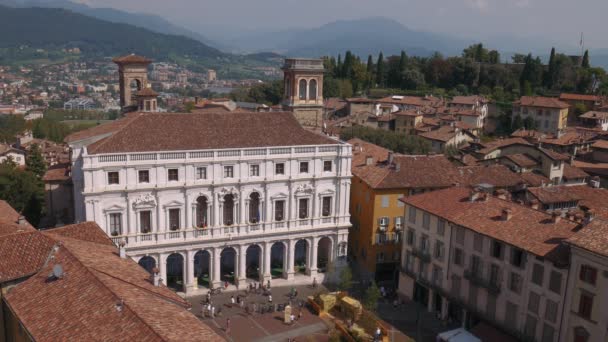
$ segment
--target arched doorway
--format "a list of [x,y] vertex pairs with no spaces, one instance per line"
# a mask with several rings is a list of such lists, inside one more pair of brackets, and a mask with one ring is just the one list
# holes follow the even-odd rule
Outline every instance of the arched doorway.
[[285,252],[286,250],[284,242],[277,242],[272,245],[271,250],[271,272],[272,278],[279,278],[283,277],[285,269]]
[[149,256],[143,256],[138,262],[138,264],[151,274],[154,267],[155,268],[156,266],[156,261],[153,257]]
[[205,196],[201,196],[197,198],[196,203],[196,227],[202,228],[208,226],[208,201],[206,197]]
[[306,273],[308,262],[308,242],[305,240],[300,240],[296,242],[294,249],[294,269],[296,273]]
[[252,245],[247,248],[246,253],[246,277],[257,281],[261,281],[261,266],[262,262],[261,258],[263,254],[262,253],[262,248],[258,245]]
[[235,283],[236,267],[236,251],[233,247],[229,247],[222,250],[220,258],[220,273],[221,281],[227,281],[234,284]]
[[234,195],[230,194],[224,196],[223,213],[223,224],[227,226],[233,225],[235,221],[234,212],[235,212],[234,207],[235,206]]
[[254,192],[249,196],[249,223],[259,223],[261,219],[260,197],[260,193]]
[[332,246],[332,240],[328,237],[324,237],[319,240],[318,244],[317,263],[317,267],[319,272],[326,272],[328,264],[333,260],[331,260]]
[[178,253],[174,253],[169,255],[166,262],[167,264],[167,286],[177,291],[183,291],[184,286],[183,273],[184,259],[182,255]]
[[199,286],[210,287],[211,266],[210,261],[211,260],[209,252],[205,250],[201,250],[196,253],[194,257],[194,274],[197,280],[197,283]]

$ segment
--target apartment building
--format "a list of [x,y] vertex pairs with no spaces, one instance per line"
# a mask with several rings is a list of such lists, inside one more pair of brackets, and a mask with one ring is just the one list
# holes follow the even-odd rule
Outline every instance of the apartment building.
[[569,104],[556,98],[531,96],[522,96],[518,101],[513,102],[513,119],[517,114],[524,120],[527,118],[532,118],[536,124],[538,130],[545,133],[557,134],[564,130],[567,126],[567,121],[569,109]]
[[565,299],[565,313],[561,333],[563,341],[587,342],[608,340],[608,307],[608,296],[608,221],[601,219],[595,219],[583,230],[565,242],[571,247],[571,274],[568,279],[567,292]]
[[347,142],[353,146],[353,154],[350,208],[351,218],[353,225],[349,235],[350,257],[356,264],[361,273],[370,278],[374,278],[378,281],[396,280],[401,251],[402,234],[404,225],[403,210],[403,203],[398,200],[404,196],[450,187],[457,181],[458,170],[444,155],[403,155],[395,154],[386,149],[359,139],[353,139]]
[[467,188],[456,187],[404,198],[405,219],[401,274],[399,280],[399,293],[427,306],[429,311],[437,312],[440,317],[461,322],[468,329],[480,322],[485,322],[522,340],[533,340],[546,342],[559,341],[561,319],[563,314],[569,310],[564,301],[568,277],[568,253],[561,241],[574,235],[578,224],[553,215]]

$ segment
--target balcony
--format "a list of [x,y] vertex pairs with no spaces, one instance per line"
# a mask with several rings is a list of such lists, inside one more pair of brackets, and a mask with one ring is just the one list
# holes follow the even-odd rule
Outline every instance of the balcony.
[[311,227],[320,228],[325,227],[330,228],[339,225],[349,225],[349,217],[335,217],[299,219],[286,221],[266,222],[250,223],[237,225],[182,229],[178,230],[172,230],[116,236],[111,237],[112,241],[117,245],[124,239],[127,247],[141,247],[157,245],[168,243],[183,242],[188,242],[209,241],[242,237],[255,236],[279,232],[283,233],[296,232],[313,228]]
[[376,244],[381,245],[393,244],[397,244],[401,241],[400,240],[399,234],[395,233],[377,233],[376,235],[375,242]]
[[490,293],[497,295],[500,293],[501,289],[500,285],[490,281],[491,280],[485,278],[477,273],[469,269],[464,271],[464,278],[468,280],[473,284],[479,287],[485,288]]
[[430,251],[429,251],[426,249],[422,249],[418,247],[414,247],[412,250],[412,254],[417,257],[421,259],[422,261],[426,263],[430,263],[431,261],[431,256]]

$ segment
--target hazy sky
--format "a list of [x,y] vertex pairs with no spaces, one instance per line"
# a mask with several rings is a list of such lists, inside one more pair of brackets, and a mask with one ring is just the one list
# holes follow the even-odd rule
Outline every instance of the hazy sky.
[[588,47],[608,47],[608,35],[605,28],[605,16],[608,11],[608,0],[212,0],[79,0],[95,7],[112,7],[131,11],[154,13],[191,29],[197,28],[205,35],[204,28],[221,26],[233,29],[280,29],[298,27],[315,27],[335,20],[379,16],[390,17],[413,29],[446,33],[467,38],[484,38],[499,35],[545,39],[571,46],[578,46],[581,30],[585,35],[585,42]]

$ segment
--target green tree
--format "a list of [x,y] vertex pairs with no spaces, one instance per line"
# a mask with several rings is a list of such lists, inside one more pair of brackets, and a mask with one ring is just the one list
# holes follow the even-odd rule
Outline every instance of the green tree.
[[536,122],[532,117],[528,116],[523,121],[523,127],[528,130],[536,130],[537,128]]
[[402,82],[401,87],[404,89],[417,89],[421,88],[425,85],[425,81],[424,76],[421,72],[416,69],[411,68],[402,72]]
[[550,89],[554,86],[557,69],[556,68],[556,61],[555,50],[554,46],[551,50],[548,67],[548,70],[545,77],[544,83],[545,87],[549,88]]
[[512,127],[511,127],[513,131],[517,130],[525,126],[522,118],[518,113],[513,120],[512,123]]
[[385,83],[385,69],[383,53],[381,52],[380,51],[378,58],[376,66],[376,85],[379,87],[383,87]]
[[44,193],[42,181],[33,173],[19,168],[9,162],[3,162],[0,166],[0,198],[8,202],[16,211],[21,212],[32,225],[37,226],[43,214],[44,202]]
[[38,179],[42,179],[47,169],[45,161],[40,148],[38,144],[33,144],[27,153],[26,164],[28,170],[36,175]]
[[587,69],[590,68],[589,52],[587,49],[584,53],[582,61],[582,67]]
[[526,55],[524,54],[516,53],[510,58],[512,59],[512,63],[517,64],[521,64],[525,63]]
[[380,291],[375,282],[373,280],[371,284],[367,289],[366,289],[364,297],[364,304],[365,308],[371,311],[375,311],[377,307],[378,301],[380,299],[381,295]]
[[490,50],[488,58],[489,58],[488,62],[492,64],[500,64],[500,53],[496,50]]
[[372,55],[370,55],[369,54],[366,68],[367,78],[366,87],[368,90],[373,87],[374,79],[374,66],[373,59]]
[[352,284],[352,279],[353,277],[352,272],[349,266],[346,266],[341,270],[338,285],[338,289],[342,291],[345,291],[351,288]]

